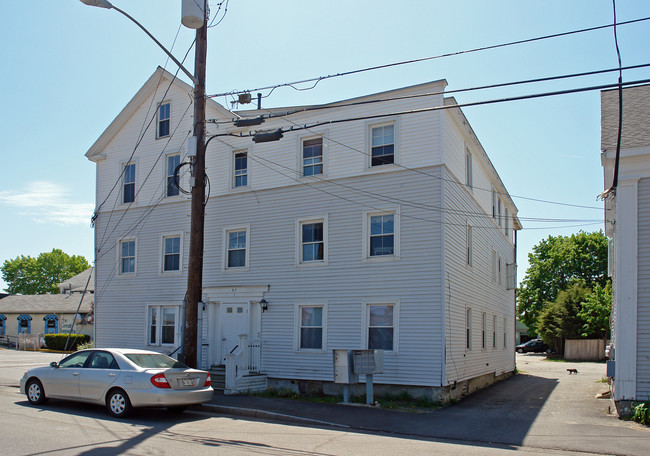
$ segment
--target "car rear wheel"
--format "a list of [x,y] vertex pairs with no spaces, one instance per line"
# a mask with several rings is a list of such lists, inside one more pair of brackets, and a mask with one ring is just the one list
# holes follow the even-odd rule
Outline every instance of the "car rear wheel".
[[127,416],[132,412],[132,407],[129,399],[127,395],[122,389],[116,389],[111,391],[107,397],[106,404],[108,412],[113,416],[118,418],[122,418]]
[[41,383],[38,379],[32,379],[27,382],[26,388],[26,395],[28,400],[31,404],[38,405],[44,404],[47,400],[47,396],[46,398],[43,387]]

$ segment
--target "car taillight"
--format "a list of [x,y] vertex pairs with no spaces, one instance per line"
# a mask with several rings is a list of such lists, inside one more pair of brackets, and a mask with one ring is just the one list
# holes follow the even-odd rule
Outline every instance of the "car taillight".
[[204,386],[205,387],[210,387],[211,385],[211,377],[209,373],[208,373]]
[[168,382],[163,373],[159,373],[151,377],[151,382],[155,387],[160,388],[171,388]]

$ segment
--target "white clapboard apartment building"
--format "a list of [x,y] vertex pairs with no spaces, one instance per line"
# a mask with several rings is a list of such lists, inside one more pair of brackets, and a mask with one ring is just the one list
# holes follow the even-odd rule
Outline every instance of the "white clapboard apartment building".
[[[332,349],[383,349],[383,373],[373,376],[377,388],[404,390],[441,401],[456,397],[514,372],[515,284],[515,231],[521,228],[516,207],[455,99],[443,97],[446,81],[440,80],[324,105],[230,111],[208,98],[206,132],[210,139],[206,155],[207,192],[202,302],[200,306],[200,367],[226,366],[227,392],[276,387],[334,392]],[[192,126],[191,87],[159,67],[85,155],[97,165],[95,237],[96,285],[96,346],[125,346],[173,353],[182,345],[183,303],[186,290],[190,222],[189,173],[187,144]],[[283,130],[283,138],[270,142],[253,142],[250,132]],[[236,126],[234,120],[261,117],[265,123],[252,127]],[[178,168],[179,187],[172,176]]]

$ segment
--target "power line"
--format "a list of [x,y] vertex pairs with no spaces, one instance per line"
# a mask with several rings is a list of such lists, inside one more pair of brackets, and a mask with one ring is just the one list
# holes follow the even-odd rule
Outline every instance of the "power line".
[[262,87],[254,89],[240,90],[235,90],[228,92],[211,95],[207,96],[210,98],[267,90],[271,89],[271,92],[277,88],[284,87],[291,87],[297,90],[306,90],[294,88],[296,84],[315,83],[311,88],[315,87],[320,81],[337,77],[345,76],[403,65],[438,59],[510,46],[534,42],[543,40],[599,30],[615,26],[627,25],[650,20],[650,17],[645,17],[632,20],[616,23],[586,28],[526,39],[518,40],[500,44],[484,46],[467,50],[448,53],[427,57],[408,60],[386,64],[363,68],[330,75],[317,77],[291,82]]
[[[595,90],[601,90],[604,88],[610,88],[618,84],[573,89],[514,97],[502,99],[481,101],[461,104],[438,106],[407,111],[389,113],[341,119],[315,123],[310,125],[300,125],[290,120],[283,116],[279,116],[293,125],[293,126],[287,129],[280,129],[283,133],[301,130],[307,130],[324,137],[325,136],[310,129],[323,125],[385,117],[417,113],[485,104],[551,96]],[[545,203],[580,208],[602,210],[602,207],[586,206],[515,195],[507,195],[513,198],[518,198]],[[327,139],[340,145],[362,154],[368,156],[368,152],[363,151],[340,142],[332,138]],[[222,137],[226,136],[237,137],[252,137],[255,133],[249,132],[249,135],[227,133],[212,135],[212,137]],[[438,176],[431,175],[423,171],[407,167],[399,164],[394,164],[399,167],[440,179],[445,179]],[[628,82],[627,84],[636,84],[650,82],[650,80]],[[475,189],[492,192],[497,190],[476,187],[471,187]],[[501,192],[495,192],[501,196],[505,194]],[[449,182],[458,183],[450,180]]]

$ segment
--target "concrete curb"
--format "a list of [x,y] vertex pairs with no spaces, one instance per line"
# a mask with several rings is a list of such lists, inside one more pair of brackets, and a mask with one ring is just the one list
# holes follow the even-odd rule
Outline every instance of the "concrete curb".
[[204,410],[214,413],[239,416],[275,421],[279,421],[297,424],[301,424],[312,425],[316,424],[337,427],[350,428],[350,426],[341,424],[312,419],[272,412],[262,410],[218,405],[207,403],[209,404],[203,404],[196,410]]

